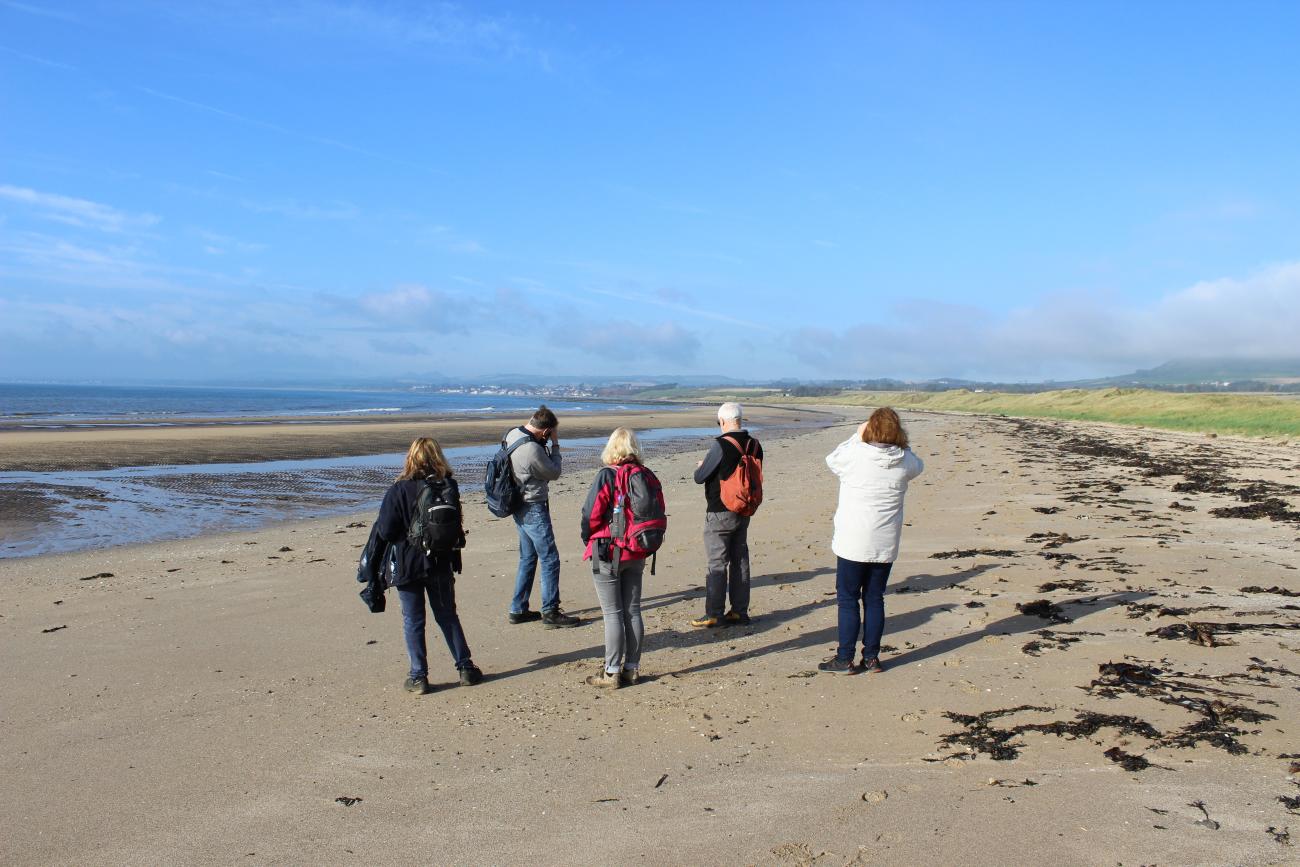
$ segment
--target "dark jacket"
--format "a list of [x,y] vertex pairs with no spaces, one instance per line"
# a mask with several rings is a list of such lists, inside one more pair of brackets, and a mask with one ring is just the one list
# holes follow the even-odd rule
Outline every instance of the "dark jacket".
[[[459,572],[459,552],[427,556],[419,546],[407,544],[407,533],[425,480],[404,480],[393,483],[382,501],[376,527],[378,537],[395,549],[396,568],[389,577],[390,586],[401,586],[412,583],[429,583],[430,578],[450,576],[454,568]],[[448,488],[444,495],[447,502],[455,504],[458,510],[461,506],[458,485],[450,476],[442,481]]]
[[388,558],[389,545],[378,536],[378,522],[372,526],[368,540],[362,551],[358,566],[357,581],[365,586],[359,595],[372,613],[382,613],[386,607],[384,565]]
[[722,480],[728,478],[735,470],[742,455],[730,438],[738,440],[742,448],[751,440],[755,443],[754,454],[761,462],[763,455],[762,445],[744,430],[738,430],[715,438],[701,465],[695,470],[694,479],[696,483],[705,485],[705,493],[708,512],[725,512],[730,510],[722,503],[720,491]]

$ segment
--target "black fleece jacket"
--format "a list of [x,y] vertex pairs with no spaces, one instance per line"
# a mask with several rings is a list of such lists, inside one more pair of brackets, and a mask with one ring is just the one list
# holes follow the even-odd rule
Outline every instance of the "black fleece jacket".
[[705,493],[708,512],[722,512],[729,511],[722,502],[720,492],[721,480],[728,478],[736,468],[741,456],[741,451],[737,449],[732,439],[738,440],[742,449],[751,441],[755,443],[754,454],[761,462],[763,455],[762,445],[744,429],[716,437],[702,463],[695,471],[694,478],[696,483],[705,485]]

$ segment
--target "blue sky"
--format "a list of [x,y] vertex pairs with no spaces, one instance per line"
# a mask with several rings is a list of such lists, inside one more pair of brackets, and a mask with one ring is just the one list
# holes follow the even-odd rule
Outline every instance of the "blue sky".
[[1300,72],[1300,3],[639,3],[196,2],[0,0],[0,378],[226,379],[494,374],[726,374],[739,376],[1064,378],[1117,373],[1179,357],[1300,355]]

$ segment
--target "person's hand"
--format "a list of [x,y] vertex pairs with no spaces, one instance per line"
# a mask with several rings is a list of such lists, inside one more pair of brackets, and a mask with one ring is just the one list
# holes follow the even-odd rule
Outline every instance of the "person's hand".
[[866,431],[869,421],[864,421],[857,430],[857,438],[866,443]]
[[697,469],[701,467],[703,467],[702,466],[704,462],[702,458],[701,460],[697,461]]
[[550,442],[554,445],[558,445],[558,433],[556,428],[551,428],[549,432],[549,437]]

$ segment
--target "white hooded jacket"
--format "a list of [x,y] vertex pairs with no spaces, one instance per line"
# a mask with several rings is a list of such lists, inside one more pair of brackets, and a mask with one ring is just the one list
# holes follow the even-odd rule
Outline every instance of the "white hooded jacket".
[[893,563],[897,557],[903,519],[904,498],[910,481],[923,472],[923,462],[908,449],[864,442],[855,435],[836,447],[826,459],[827,466],[840,478],[839,502],[834,518],[833,552],[843,559],[867,563]]

